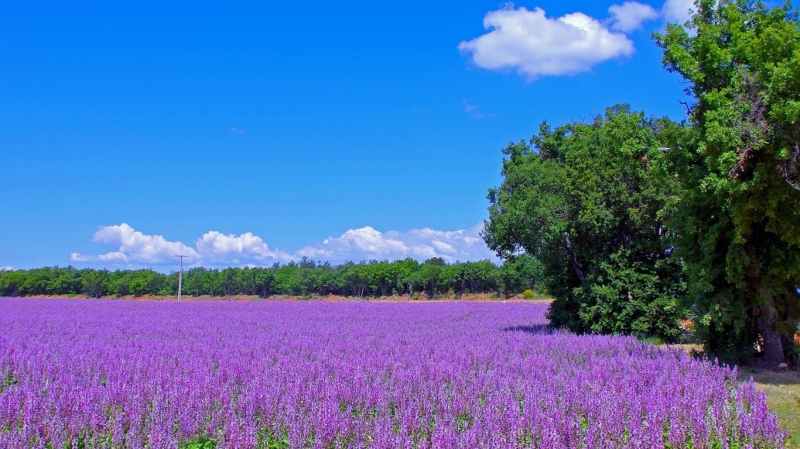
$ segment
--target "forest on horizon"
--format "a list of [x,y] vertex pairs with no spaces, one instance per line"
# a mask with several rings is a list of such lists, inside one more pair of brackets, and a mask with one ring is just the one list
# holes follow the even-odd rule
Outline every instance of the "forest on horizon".
[[[411,258],[393,261],[348,262],[336,265],[304,258],[300,262],[276,263],[269,267],[190,268],[183,273],[182,294],[191,296],[276,295],[306,296],[315,295],[333,295],[367,297],[376,297],[405,294],[415,297],[435,298],[445,294],[458,296],[471,293],[519,294],[527,290],[541,292],[541,264],[532,257],[524,254],[508,260],[499,266],[489,260],[449,263],[440,258],[431,258],[421,263]],[[0,296],[81,295],[96,298],[115,296],[173,296],[178,294],[178,272],[162,273],[150,269],[118,270],[66,267],[55,266],[24,270],[0,271]]]

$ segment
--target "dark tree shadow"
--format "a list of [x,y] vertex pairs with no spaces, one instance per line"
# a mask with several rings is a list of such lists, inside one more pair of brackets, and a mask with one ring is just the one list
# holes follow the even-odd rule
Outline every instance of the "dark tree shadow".
[[510,326],[503,329],[503,331],[508,332],[520,332],[529,333],[535,335],[549,335],[553,333],[553,329],[547,325],[524,325]]
[[758,383],[767,384],[776,386],[787,385],[800,385],[800,372],[793,370],[779,371],[745,367],[740,367],[739,378],[742,381],[746,381],[752,376],[754,381]]

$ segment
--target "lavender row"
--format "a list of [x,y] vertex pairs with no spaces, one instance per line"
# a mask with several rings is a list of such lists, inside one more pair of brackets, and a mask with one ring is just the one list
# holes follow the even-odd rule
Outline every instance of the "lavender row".
[[502,448],[525,447],[556,448],[679,448],[783,448],[783,435],[762,394],[750,383],[738,383],[736,372],[690,358],[678,351],[654,347],[626,337],[576,336],[547,330],[544,305],[515,303],[196,303],[0,299],[0,448],[178,448],[203,443],[222,448]]

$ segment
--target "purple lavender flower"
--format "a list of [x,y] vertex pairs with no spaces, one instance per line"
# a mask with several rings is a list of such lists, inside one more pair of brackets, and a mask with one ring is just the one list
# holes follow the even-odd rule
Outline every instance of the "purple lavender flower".
[[785,435],[754,384],[737,382],[737,371],[691,358],[678,351],[651,346],[627,337],[578,336],[546,329],[545,305],[524,303],[254,303],[237,302],[185,303],[12,299],[0,300],[0,448],[76,447],[149,448],[591,448],[730,447],[781,448]]

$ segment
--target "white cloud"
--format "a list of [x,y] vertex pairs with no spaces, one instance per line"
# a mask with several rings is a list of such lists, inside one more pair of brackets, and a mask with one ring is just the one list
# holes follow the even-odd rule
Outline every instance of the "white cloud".
[[209,231],[196,241],[196,248],[204,261],[215,262],[226,262],[243,263],[243,261],[288,260],[291,256],[281,251],[272,251],[262,239],[249,232],[236,236],[232,234],[225,235],[216,231]]
[[126,223],[118,225],[100,227],[93,237],[94,242],[118,248],[118,250],[95,256],[72,253],[71,260],[78,262],[88,262],[95,261],[116,263],[135,262],[149,264],[159,264],[174,260],[174,256],[179,254],[187,255],[191,258],[197,258],[198,252],[180,242],[171,242],[159,235],[147,235],[135,230]]
[[480,119],[493,117],[496,115],[493,113],[486,113],[479,110],[478,106],[469,101],[465,99],[462,102],[464,106],[464,110],[466,114],[474,118]]
[[666,0],[662,8],[662,13],[666,22],[673,23],[683,24],[691,18],[692,13],[695,9],[694,0]]
[[97,258],[96,256],[84,255],[76,252],[72,252],[70,255],[70,261],[77,262],[91,262],[96,260]]
[[306,247],[300,250],[298,254],[312,258],[325,259],[348,259],[347,255],[364,254],[370,255],[369,259],[378,258],[382,259],[387,257],[391,254],[403,254],[408,253],[409,249],[403,241],[385,236],[380,232],[369,226],[361,228],[348,230],[338,238],[330,237],[324,240],[322,244]]
[[318,244],[312,244],[292,253],[270,248],[261,238],[249,232],[238,235],[209,231],[195,241],[194,249],[179,242],[168,241],[162,236],[147,235],[135,230],[126,223],[112,226],[101,226],[92,238],[94,242],[111,246],[113,250],[107,253],[97,255],[71,254],[70,259],[74,262],[104,262],[117,265],[152,265],[176,263],[175,254],[189,255],[189,265],[232,265],[255,266],[300,259],[305,256],[314,259],[335,262],[383,259],[395,260],[410,257],[420,260],[436,257],[441,257],[450,262],[496,258],[479,236],[482,225],[469,230],[439,231],[427,228],[407,231],[390,231],[383,233],[368,226],[347,231],[339,237],[331,237]]
[[[537,7],[531,11],[523,7],[515,8],[512,3],[501,9],[489,12],[484,18],[483,25],[489,32],[473,40],[461,42],[458,47],[461,52],[470,56],[473,63],[482,68],[493,70],[514,70],[531,80],[544,76],[570,75],[591,70],[593,66],[602,62],[632,55],[635,51],[633,43],[625,34],[613,31],[600,21],[580,12],[569,14],[556,18],[547,17],[544,10]],[[630,22],[626,20],[625,25],[630,27]],[[615,23],[622,23],[618,18]]]
[[612,5],[608,10],[611,17],[611,28],[614,30],[629,33],[636,30],[641,27],[644,22],[649,20],[653,20],[659,17],[659,13],[651,6],[633,1],[629,1],[619,5]]
[[439,256],[450,262],[486,259],[493,259],[494,255],[485,245],[479,235],[481,226],[469,230],[447,231],[439,231],[427,228],[405,231],[390,231],[382,233],[368,226],[362,228],[349,230],[339,237],[331,237],[323,241],[322,244],[309,246],[298,251],[299,255],[313,258],[333,261],[383,259],[394,260],[409,257],[421,260]]
[[[125,262],[129,260],[129,258],[127,254],[120,251],[111,252],[97,256],[97,260],[108,262]],[[131,258],[134,260],[139,260],[143,258],[138,255],[135,255]]]
[[0,271],[13,271],[13,267],[11,266],[7,266],[3,267],[0,267]]

